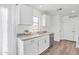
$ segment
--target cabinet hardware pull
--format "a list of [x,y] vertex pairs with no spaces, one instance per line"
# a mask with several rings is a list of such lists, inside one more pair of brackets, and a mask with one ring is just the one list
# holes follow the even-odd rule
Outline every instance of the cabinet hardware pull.
[[45,42],[46,44],[46,39]]

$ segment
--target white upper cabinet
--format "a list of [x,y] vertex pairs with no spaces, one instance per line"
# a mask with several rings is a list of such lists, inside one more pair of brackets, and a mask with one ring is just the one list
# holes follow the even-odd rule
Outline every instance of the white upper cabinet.
[[46,26],[46,16],[48,15],[44,14],[42,17],[42,26]]
[[50,20],[51,16],[47,14],[42,14],[42,19],[40,21],[40,30],[43,31],[49,31],[49,29],[51,25],[50,22],[51,24],[51,18]]
[[22,5],[18,7],[20,8],[19,11],[19,24],[33,25],[32,24],[33,12],[33,11],[32,7],[26,5]]
[[42,17],[41,23],[42,21],[41,26],[48,26],[48,22],[50,19],[49,15],[45,14],[43,14]]

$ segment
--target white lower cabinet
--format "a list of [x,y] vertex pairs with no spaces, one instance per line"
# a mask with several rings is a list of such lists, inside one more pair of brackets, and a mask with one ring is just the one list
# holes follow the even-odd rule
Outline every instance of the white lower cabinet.
[[39,47],[39,52],[37,53],[41,54],[42,51],[43,53],[44,49],[44,45],[45,43],[43,37],[39,37],[39,45],[38,49]]
[[44,39],[45,39],[44,43],[45,41],[44,48],[45,49],[47,49],[49,46],[49,36],[45,36]]
[[38,53],[38,41],[36,37],[35,39],[26,41],[24,41],[24,55],[37,55]]
[[18,54],[25,55],[38,55],[42,53],[44,51],[49,47],[49,35],[44,35],[46,36],[41,36],[36,38],[28,39],[30,40],[20,41],[22,40],[18,41],[20,43],[17,45],[21,45],[19,46],[18,47]]
[[39,54],[40,54],[44,51],[49,47],[49,36],[48,35],[46,36],[39,37]]

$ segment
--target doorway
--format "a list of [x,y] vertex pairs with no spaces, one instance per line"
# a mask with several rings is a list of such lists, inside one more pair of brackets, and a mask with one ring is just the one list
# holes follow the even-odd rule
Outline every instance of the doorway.
[[63,39],[64,41],[64,39],[72,41],[76,41],[76,40],[78,36],[78,26],[79,28],[78,24],[79,22],[78,17],[69,18],[68,16],[64,17],[63,16],[62,23],[62,29],[61,33],[62,31],[61,35],[61,39]]

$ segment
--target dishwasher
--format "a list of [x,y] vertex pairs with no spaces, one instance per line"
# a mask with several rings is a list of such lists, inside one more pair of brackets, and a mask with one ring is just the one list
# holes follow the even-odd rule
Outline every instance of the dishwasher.
[[54,44],[54,33],[51,33],[49,37],[50,37],[49,42],[49,47],[52,47]]

